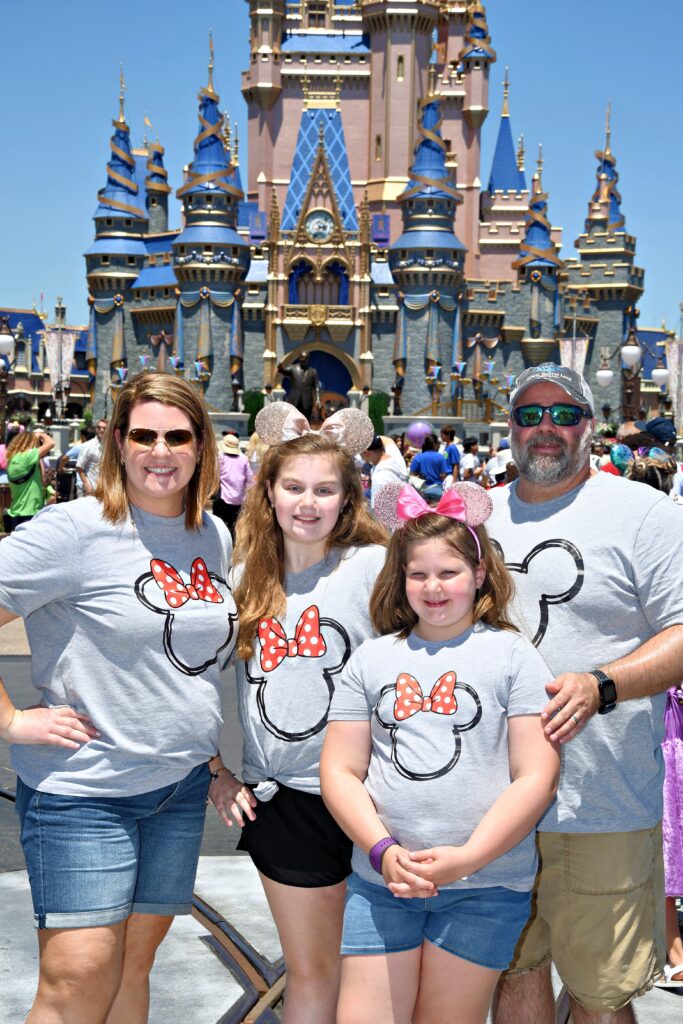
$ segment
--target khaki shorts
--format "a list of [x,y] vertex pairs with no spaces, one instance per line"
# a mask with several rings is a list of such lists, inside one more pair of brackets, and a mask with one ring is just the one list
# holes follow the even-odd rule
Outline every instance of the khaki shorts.
[[648,990],[664,963],[666,952],[662,838],[661,827],[626,833],[578,834],[540,832],[537,837],[540,864],[533,895],[531,916],[519,940],[509,971],[512,975],[546,965],[552,960],[571,997],[588,1010],[613,1012],[628,1004],[632,998]]

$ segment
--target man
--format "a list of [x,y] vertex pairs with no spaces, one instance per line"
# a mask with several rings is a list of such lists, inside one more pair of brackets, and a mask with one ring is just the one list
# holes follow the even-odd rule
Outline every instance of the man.
[[99,419],[96,424],[94,437],[82,444],[77,456],[76,471],[81,482],[84,496],[93,494],[99,475],[99,469],[102,453],[101,443],[107,428],[107,419]]
[[370,501],[371,507],[374,508],[377,495],[381,488],[391,483],[407,483],[409,474],[405,461],[397,445],[390,437],[375,435],[368,449],[361,454],[361,458],[372,466]]
[[585,380],[575,371],[551,363],[524,370],[511,397],[511,448],[520,476],[509,488],[491,491],[495,511],[487,524],[512,573],[517,594],[513,611],[516,624],[536,645],[556,677],[548,688],[551,699],[543,712],[548,739],[564,744],[559,796],[539,824],[540,869],[530,918],[508,973],[500,981],[495,1004],[495,1024],[550,1024],[555,1021],[550,976],[551,958],[569,992],[573,1024],[633,1024],[632,998],[650,987],[664,960],[664,940],[661,830],[663,769],[660,749],[665,689],[680,680],[683,661],[683,521],[673,501],[655,490],[602,472],[591,476],[589,459],[594,417],[593,397]]
[[455,430],[451,427],[443,426],[440,431],[440,437],[441,443],[439,449],[440,452],[446,460],[448,467],[448,472],[453,475],[454,480],[457,480],[459,476],[459,467],[461,456],[459,448],[455,441]]
[[278,363],[278,371],[285,377],[290,377],[290,388],[284,400],[296,407],[310,422],[314,410],[320,406],[320,389],[318,376],[316,370],[309,365],[309,355],[308,351],[303,351],[295,361],[288,367],[282,363]]
[[462,481],[470,480],[473,482],[480,482],[483,471],[478,453],[478,439],[475,437],[468,437],[463,440],[463,455],[460,461],[460,477]]

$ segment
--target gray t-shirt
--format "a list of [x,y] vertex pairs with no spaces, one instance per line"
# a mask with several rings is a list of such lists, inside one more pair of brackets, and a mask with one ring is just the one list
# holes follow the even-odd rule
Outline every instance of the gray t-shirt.
[[[447,643],[423,641],[413,633],[404,641],[391,635],[366,641],[350,660],[335,692],[329,720],[370,720],[372,743],[366,786],[382,822],[392,836],[410,851],[441,845],[462,845],[501,793],[510,785],[507,718],[539,713],[547,701],[545,686],[551,677],[546,665],[530,643],[517,633],[478,624]],[[505,887],[519,891],[530,891],[537,870],[533,831],[515,847],[468,878],[450,884],[445,888]],[[377,884],[380,880],[363,851],[354,847],[353,868],[362,877]]]
[[[683,622],[683,518],[671,499],[648,486],[600,473],[558,499],[534,505],[518,500],[515,486],[491,491],[495,511],[487,524],[490,535],[499,543],[517,588],[512,610],[514,621],[532,640],[555,676],[565,672],[585,672],[624,656],[667,627]],[[606,716],[595,715],[576,739],[565,744],[558,799],[538,826],[545,831],[580,833],[619,832],[651,828],[661,819],[663,772],[661,748],[665,694],[653,698],[625,701]]]
[[167,519],[132,508],[132,517],[118,527],[104,520],[97,499],[90,498],[49,507],[0,544],[0,605],[24,617],[32,656],[32,679],[46,706],[66,704],[90,716],[102,735],[75,750],[43,745],[16,745],[11,748],[14,768],[25,783],[41,791],[80,796],[128,796],[172,785],[218,750],[221,715],[219,668],[229,656],[237,631],[235,606],[227,582],[231,549],[230,535],[222,522],[206,513],[200,531],[185,530],[184,515]]
[[[102,456],[102,447],[100,441],[96,436],[81,444],[77,457],[76,464],[77,468],[82,470],[87,477],[89,482],[93,489],[97,486],[99,475],[100,464]],[[81,488],[83,486],[79,475],[78,479],[81,484]]]
[[[244,736],[243,772],[245,780],[253,785],[271,779],[305,792],[320,793],[319,758],[333,692],[340,674],[353,651],[373,633],[368,610],[370,594],[385,558],[385,548],[377,544],[362,547],[332,550],[325,559],[299,574],[287,573],[283,584],[287,598],[287,611],[281,620],[263,619],[255,645],[255,655],[248,663],[236,661],[239,712]],[[269,789],[262,789],[258,795],[267,800]],[[241,567],[235,570],[236,580]]]

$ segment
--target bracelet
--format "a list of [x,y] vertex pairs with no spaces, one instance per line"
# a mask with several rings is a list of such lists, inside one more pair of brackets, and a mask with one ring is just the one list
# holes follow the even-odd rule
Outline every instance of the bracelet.
[[214,770],[212,770],[209,765],[210,776],[212,781],[217,779],[222,772],[229,772],[229,769],[225,765],[220,765]]
[[394,845],[400,845],[395,838],[388,836],[378,841],[371,849],[368,855],[371,866],[377,873],[382,874],[382,861],[383,855],[387,848]]

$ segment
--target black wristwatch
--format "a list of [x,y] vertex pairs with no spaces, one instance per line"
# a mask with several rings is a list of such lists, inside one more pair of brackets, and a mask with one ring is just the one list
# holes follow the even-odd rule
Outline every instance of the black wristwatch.
[[599,714],[603,715],[613,711],[616,706],[617,700],[617,691],[615,681],[600,670],[592,670],[591,674],[593,674],[598,682],[599,699],[600,703],[598,710]]

